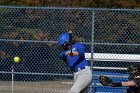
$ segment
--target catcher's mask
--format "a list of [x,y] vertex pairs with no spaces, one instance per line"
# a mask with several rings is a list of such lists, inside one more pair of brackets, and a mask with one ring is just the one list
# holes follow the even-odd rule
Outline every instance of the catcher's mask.
[[69,34],[65,33],[63,34],[61,34],[58,39],[58,46],[63,46],[69,44]]
[[137,65],[130,65],[127,69],[128,73],[131,75],[139,76],[140,74],[140,64],[135,64]]

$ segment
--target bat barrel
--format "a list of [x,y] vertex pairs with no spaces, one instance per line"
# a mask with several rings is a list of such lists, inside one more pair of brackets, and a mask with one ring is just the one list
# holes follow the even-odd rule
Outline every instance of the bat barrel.
[[71,51],[72,53],[72,31],[67,32],[69,33],[69,40]]

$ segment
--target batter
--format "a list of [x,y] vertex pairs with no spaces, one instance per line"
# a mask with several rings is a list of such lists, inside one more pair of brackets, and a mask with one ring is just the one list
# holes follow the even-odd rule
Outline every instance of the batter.
[[72,52],[71,52],[69,40],[69,34],[65,33],[63,34],[61,34],[58,39],[58,46],[62,47],[63,50],[62,51],[61,50],[60,57],[63,61],[67,62],[69,68],[70,68],[74,75],[74,84],[70,90],[69,93],[88,93],[88,86],[92,80],[92,72],[89,66],[88,67],[88,63],[85,58],[84,47],[81,43],[77,42],[73,42],[72,47]]

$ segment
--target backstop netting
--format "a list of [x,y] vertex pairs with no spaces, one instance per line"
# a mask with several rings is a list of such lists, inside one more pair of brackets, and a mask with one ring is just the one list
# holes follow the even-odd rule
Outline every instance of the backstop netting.
[[[127,87],[117,88],[105,87],[101,85],[98,81],[98,75],[103,74],[108,75],[117,81],[126,81],[128,76],[126,69],[130,64],[135,64],[139,62],[139,59],[136,58],[139,57],[140,49],[139,40],[140,42],[140,32],[139,34],[140,26],[140,10],[122,9],[107,9],[85,8],[71,8],[49,7],[20,7],[4,6],[0,6],[0,63],[0,83],[1,81],[0,89],[0,93],[64,93],[68,93],[73,83],[73,75],[66,63],[59,59],[58,54],[59,56],[60,49],[57,45],[57,39],[60,34],[68,32],[70,30],[74,31],[73,32],[74,39],[84,44],[86,54],[85,54],[89,64],[93,70],[93,81],[89,88],[89,93],[105,92],[118,93],[123,93]],[[13,56],[18,56],[21,58],[20,62],[15,64],[13,61]],[[133,58],[135,54],[137,57]]]

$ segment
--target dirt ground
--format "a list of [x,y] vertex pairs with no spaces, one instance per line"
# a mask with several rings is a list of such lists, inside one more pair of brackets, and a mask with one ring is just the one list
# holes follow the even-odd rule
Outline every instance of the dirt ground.
[[[63,80],[65,81],[41,81],[35,82],[19,81],[14,81],[12,85],[12,81],[0,81],[0,93],[68,93],[69,90],[72,85],[72,81],[68,80]],[[13,88],[12,86],[13,84]]]

